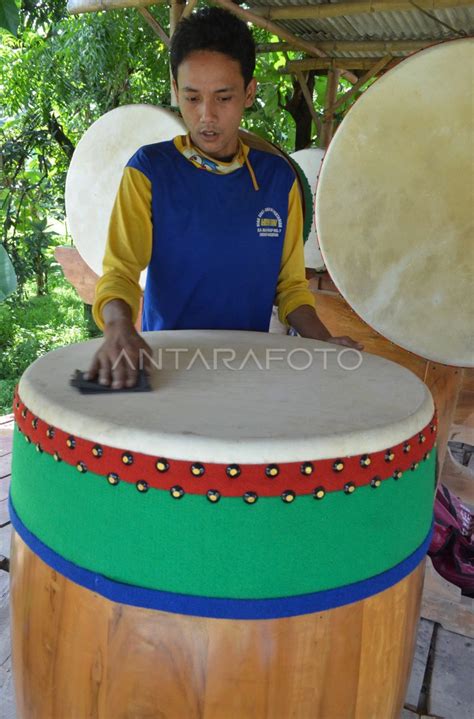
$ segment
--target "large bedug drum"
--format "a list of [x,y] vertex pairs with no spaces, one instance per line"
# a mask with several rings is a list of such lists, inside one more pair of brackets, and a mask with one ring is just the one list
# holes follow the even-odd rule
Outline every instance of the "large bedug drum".
[[342,719],[395,719],[401,711],[412,659],[426,550],[430,540],[436,457],[436,421],[428,387],[409,371],[388,360],[321,342],[259,333],[184,331],[145,334],[155,353],[151,393],[80,395],[67,383],[76,368],[86,366],[99,340],[57,350],[37,360],[23,375],[14,403],[16,423],[11,491],[11,513],[14,529],[11,577],[13,660],[19,717],[23,719],[143,719],[157,716],[172,719]]

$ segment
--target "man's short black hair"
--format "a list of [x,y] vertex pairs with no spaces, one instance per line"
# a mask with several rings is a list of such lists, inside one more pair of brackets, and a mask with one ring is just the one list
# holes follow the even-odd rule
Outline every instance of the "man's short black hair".
[[246,23],[224,9],[213,7],[206,7],[179,22],[171,41],[170,60],[173,77],[177,83],[178,67],[191,52],[207,50],[223,53],[239,63],[246,88],[253,76],[255,67],[255,45],[252,34]]

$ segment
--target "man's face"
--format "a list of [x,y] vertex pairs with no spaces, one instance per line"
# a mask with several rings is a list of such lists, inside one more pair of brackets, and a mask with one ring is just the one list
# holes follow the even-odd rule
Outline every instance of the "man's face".
[[238,130],[244,110],[253,104],[256,88],[256,80],[252,79],[246,89],[239,63],[223,53],[207,51],[194,51],[178,66],[177,81],[174,85],[183,119],[190,133],[193,143],[206,154],[217,159],[232,156],[238,150]]

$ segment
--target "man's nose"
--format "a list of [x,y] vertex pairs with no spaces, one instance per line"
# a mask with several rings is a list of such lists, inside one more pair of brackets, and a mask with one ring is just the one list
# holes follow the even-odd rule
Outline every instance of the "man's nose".
[[216,111],[215,100],[211,99],[203,99],[201,106],[201,122],[208,122],[214,120],[216,117]]

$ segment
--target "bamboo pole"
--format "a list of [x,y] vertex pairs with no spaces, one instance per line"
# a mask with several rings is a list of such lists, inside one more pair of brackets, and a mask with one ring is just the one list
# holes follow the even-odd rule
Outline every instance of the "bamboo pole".
[[[302,50],[315,57],[325,57],[326,53],[320,50],[316,46],[301,39],[296,36],[282,27],[254,13],[244,9],[230,0],[213,0],[213,3],[226,9],[247,22],[249,22],[262,28],[293,44],[297,48]],[[352,83],[357,82],[357,76],[350,72],[345,71],[344,76]]]
[[145,8],[138,8],[138,12],[143,16],[146,21],[157,35],[158,35],[166,47],[170,48],[170,39],[164,30],[158,22],[150,12],[150,11]]
[[330,3],[310,5],[289,5],[282,7],[262,7],[254,8],[255,13],[270,20],[320,19],[367,13],[402,11],[410,11],[415,12],[419,8],[423,10],[432,10],[465,6],[473,4],[465,0],[418,0],[414,3],[410,0],[399,1],[395,0],[365,0],[361,1]]
[[[181,18],[185,8],[185,4],[186,0],[171,0],[170,11],[170,37],[171,39]],[[173,80],[171,68],[170,69],[171,97],[171,101],[170,103],[172,107],[178,107],[178,101],[173,85]]]
[[146,7],[156,4],[162,4],[167,0],[68,0],[67,7],[68,12],[73,15],[82,13],[135,7],[133,8]]
[[315,109],[313,99],[307,83],[303,73],[299,72],[295,74],[299,83],[305,100],[317,130],[318,136],[320,136],[322,128],[321,123],[321,119]]
[[[306,58],[307,59],[290,61],[286,63],[285,67],[278,71],[284,74],[290,74],[298,72],[303,72],[311,70],[328,70],[332,67],[341,70],[370,70],[379,58],[331,58],[326,59]],[[403,57],[394,58],[392,57],[388,67],[393,67],[403,60]]]
[[184,9],[181,16],[183,18],[185,18],[189,17],[192,13],[198,2],[198,0],[188,0]]
[[334,67],[328,71],[328,80],[326,92],[324,111],[324,119],[322,125],[320,142],[320,146],[323,150],[327,148],[332,138],[334,130],[334,115],[328,115],[327,113],[331,106],[335,104],[337,93],[340,71]]
[[388,55],[372,66],[372,68],[365,73],[363,77],[359,79],[357,83],[341,97],[329,108],[324,113],[325,116],[333,115],[336,109],[345,103],[349,99],[367,82],[373,77],[374,77],[392,61],[392,56]]
[[[317,46],[322,50],[331,54],[339,52],[382,52],[386,53],[401,52],[412,52],[440,42],[439,38],[423,40],[406,40],[384,41],[317,41]],[[285,42],[275,42],[271,43],[263,43],[257,45],[257,52],[262,53],[291,50],[293,46]]]

